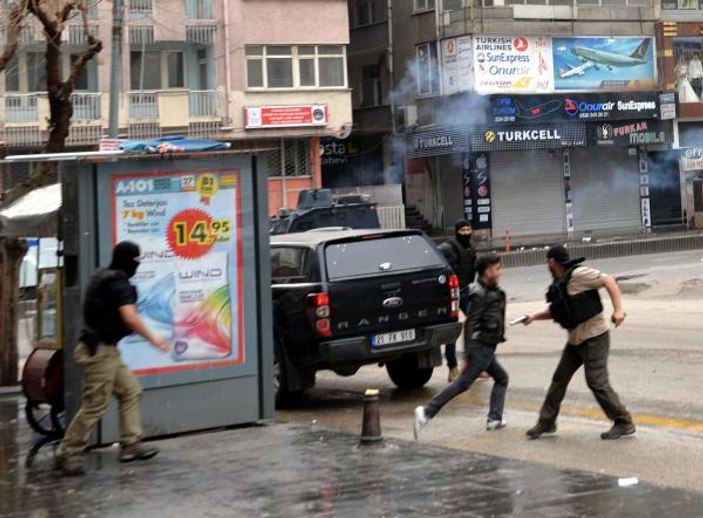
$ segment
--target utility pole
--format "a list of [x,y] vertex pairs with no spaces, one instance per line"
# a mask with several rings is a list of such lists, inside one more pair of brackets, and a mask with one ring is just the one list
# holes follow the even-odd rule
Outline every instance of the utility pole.
[[119,110],[122,58],[123,30],[123,0],[113,0],[113,10],[111,70],[110,81],[109,114],[109,130],[108,137],[117,139],[119,127]]

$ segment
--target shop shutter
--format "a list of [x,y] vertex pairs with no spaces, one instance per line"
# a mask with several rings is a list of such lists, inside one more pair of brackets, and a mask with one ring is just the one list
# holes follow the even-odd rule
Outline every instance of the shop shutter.
[[575,231],[580,232],[641,228],[638,160],[637,156],[629,155],[628,148],[592,149],[571,150],[571,182]]
[[561,151],[554,153],[541,150],[491,153],[490,161],[492,189],[493,219],[493,229],[494,237],[501,237],[508,228],[513,237],[531,235],[565,233],[565,214],[563,180],[563,173],[560,165]]

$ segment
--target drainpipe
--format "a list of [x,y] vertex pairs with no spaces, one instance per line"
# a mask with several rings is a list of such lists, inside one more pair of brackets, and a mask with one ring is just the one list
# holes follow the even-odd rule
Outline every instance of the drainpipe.
[[394,54],[393,20],[393,8],[392,4],[393,0],[387,0],[387,17],[388,39],[388,45],[386,50],[387,58],[387,65],[389,77],[389,97],[392,122],[392,132],[394,136],[396,133],[396,106],[393,97],[390,93],[395,89]]
[[230,126],[231,124],[230,102],[231,82],[231,60],[230,33],[229,4],[229,0],[222,0],[223,10],[223,19],[224,43],[225,47],[224,54],[225,78],[225,126]]
[[280,141],[281,165],[281,182],[282,202],[282,206],[284,209],[288,208],[287,192],[286,169],[285,144],[285,141],[282,137]]

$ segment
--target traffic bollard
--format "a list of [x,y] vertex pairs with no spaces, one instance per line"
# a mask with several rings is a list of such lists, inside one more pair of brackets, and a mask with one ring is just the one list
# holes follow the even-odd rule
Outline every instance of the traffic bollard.
[[370,445],[380,443],[383,439],[381,432],[380,418],[379,389],[367,389],[364,394],[363,407],[363,418],[360,442],[361,445]]

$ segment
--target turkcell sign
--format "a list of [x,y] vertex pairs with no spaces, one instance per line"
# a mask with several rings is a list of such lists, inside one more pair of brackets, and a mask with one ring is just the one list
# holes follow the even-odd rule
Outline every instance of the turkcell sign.
[[420,132],[409,135],[407,141],[407,153],[410,158],[467,152],[469,149],[468,134],[469,128],[455,128],[451,127],[432,131]]
[[586,145],[586,126],[581,123],[546,123],[548,124],[476,126],[472,130],[471,141],[472,151],[490,151],[536,149],[551,149],[567,147],[582,147]]

